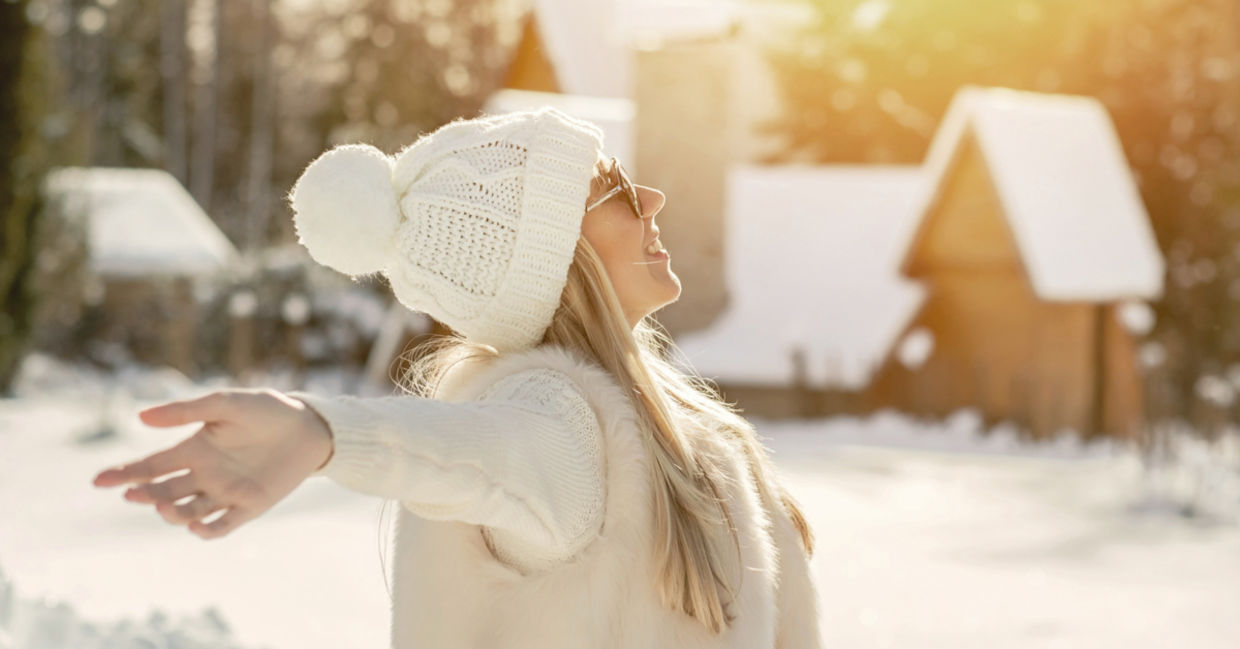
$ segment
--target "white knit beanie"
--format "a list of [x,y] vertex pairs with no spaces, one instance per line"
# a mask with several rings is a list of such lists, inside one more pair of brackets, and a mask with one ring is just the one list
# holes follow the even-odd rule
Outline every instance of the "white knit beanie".
[[550,108],[452,122],[424,136],[392,157],[369,145],[342,145],[325,152],[307,167],[289,194],[298,238],[316,261],[351,276],[380,272],[388,278],[396,298],[409,309],[429,314],[469,339],[506,352],[531,347],[540,341],[558,306],[573,256],[603,135],[599,128]]

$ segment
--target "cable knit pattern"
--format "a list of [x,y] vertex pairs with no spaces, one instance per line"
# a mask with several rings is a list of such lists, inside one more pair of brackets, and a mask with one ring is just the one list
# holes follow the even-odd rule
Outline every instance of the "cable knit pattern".
[[540,570],[570,558],[597,536],[603,517],[604,497],[601,434],[593,411],[568,377],[552,370],[537,369],[503,377],[475,401],[456,403],[405,396],[362,399],[348,396],[327,397],[299,392],[288,393],[317,411],[331,427],[335,450],[327,464],[316,473],[357,491],[400,500],[407,510],[431,520],[455,520],[482,526],[496,556],[522,572]]
[[[549,470],[560,475],[556,492],[548,494],[550,509],[558,514],[557,526],[563,536],[563,543],[553,547],[529,542],[524,537],[501,528],[484,528],[483,535],[498,559],[526,574],[544,570],[578,554],[580,550],[597,536],[602,521],[605,497],[603,487],[603,455],[601,435],[596,417],[578,390],[564,373],[548,369],[533,369],[500,379],[482,395],[481,400],[493,403],[512,403],[514,407],[531,408],[537,413],[550,413],[561,422],[569,437],[562,440],[563,434],[543,445],[539,453]],[[585,491],[575,491],[584,485]]]
[[290,193],[299,240],[316,260],[351,275],[382,271],[398,300],[409,309],[427,313],[472,340],[506,351],[528,348],[540,341],[559,303],[579,236],[585,205],[603,137],[600,128],[550,108],[456,121],[422,137],[392,158],[367,145],[343,145],[326,152],[308,166]]

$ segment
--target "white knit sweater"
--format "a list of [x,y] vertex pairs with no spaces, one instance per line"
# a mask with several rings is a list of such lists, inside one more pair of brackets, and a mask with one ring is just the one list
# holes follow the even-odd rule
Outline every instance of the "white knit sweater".
[[327,397],[299,392],[289,393],[317,411],[331,426],[335,450],[328,463],[313,475],[325,476],[356,491],[398,500],[412,512],[429,520],[453,520],[481,525],[493,548],[504,559],[528,572],[542,569],[573,556],[596,535],[603,518],[604,494],[601,433],[596,418],[580,392],[562,372],[538,368],[511,375],[496,382],[476,402],[455,403],[405,396],[375,398]]
[[459,363],[441,383],[437,402],[408,397],[362,399],[293,393],[323,415],[336,437],[336,453],[318,473],[362,492],[402,500],[393,524],[391,575],[391,646],[395,649],[576,649],[587,647],[635,649],[819,649],[817,595],[795,525],[774,497],[775,483],[759,491],[744,451],[726,435],[693,435],[695,451],[711,456],[729,478],[720,486],[739,541],[738,547],[743,577],[726,610],[738,617],[724,633],[712,635],[696,620],[665,605],[658,593],[660,569],[652,467],[643,425],[626,391],[600,366],[561,348],[544,344],[531,350],[503,354],[488,363]]

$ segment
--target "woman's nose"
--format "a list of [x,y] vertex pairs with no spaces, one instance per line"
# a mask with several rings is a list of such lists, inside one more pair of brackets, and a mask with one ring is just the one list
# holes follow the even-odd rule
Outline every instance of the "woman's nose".
[[640,200],[644,213],[643,218],[652,218],[659,213],[666,203],[666,195],[661,191],[654,188],[641,185],[636,185],[637,191],[639,192]]

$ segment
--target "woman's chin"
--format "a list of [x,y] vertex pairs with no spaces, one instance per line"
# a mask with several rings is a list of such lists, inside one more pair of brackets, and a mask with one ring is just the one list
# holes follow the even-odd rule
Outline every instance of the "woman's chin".
[[678,300],[682,292],[682,285],[678,276],[668,267],[667,276],[667,298],[664,304],[669,304]]

